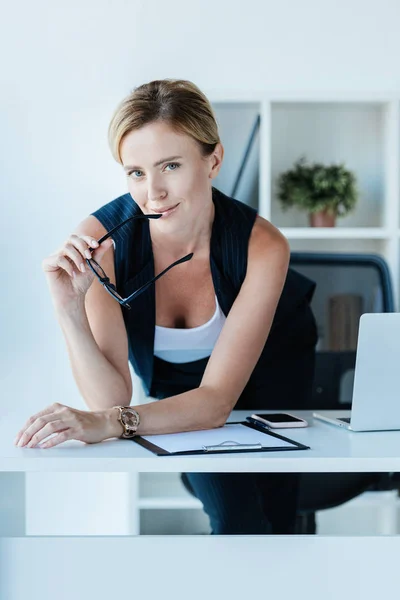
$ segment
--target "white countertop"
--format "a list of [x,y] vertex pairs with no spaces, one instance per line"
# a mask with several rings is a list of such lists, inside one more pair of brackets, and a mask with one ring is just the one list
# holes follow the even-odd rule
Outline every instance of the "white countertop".
[[[310,450],[210,455],[159,457],[135,443],[128,440],[111,439],[98,444],[88,445],[72,439],[52,449],[18,448],[12,443],[21,425],[21,417],[17,414],[1,415],[0,420],[0,471],[51,472],[83,472],[268,472],[383,472],[400,471],[400,431],[355,433],[313,419],[310,411],[295,411],[297,415],[306,418],[310,424],[308,428],[276,430],[281,434],[310,447]],[[252,411],[233,411],[229,421],[243,421]]]

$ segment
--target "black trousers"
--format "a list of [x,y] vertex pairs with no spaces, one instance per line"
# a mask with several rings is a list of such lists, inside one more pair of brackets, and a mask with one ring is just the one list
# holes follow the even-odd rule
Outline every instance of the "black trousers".
[[196,496],[203,504],[204,510],[209,517],[212,534],[289,534],[294,533],[297,507],[299,478],[299,474],[265,473],[185,473]]

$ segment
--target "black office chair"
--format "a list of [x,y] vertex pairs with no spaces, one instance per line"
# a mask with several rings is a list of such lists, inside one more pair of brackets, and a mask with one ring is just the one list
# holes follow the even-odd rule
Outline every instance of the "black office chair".
[[[309,405],[304,409],[349,409],[351,405],[356,355],[356,342],[357,326],[347,338],[347,343],[351,342],[354,347],[334,350],[330,349],[328,330],[334,331],[330,321],[339,329],[339,339],[341,327],[337,320],[347,320],[349,311],[353,310],[353,319],[358,322],[360,314],[367,312],[394,312],[393,292],[390,275],[386,262],[380,256],[372,254],[346,254],[306,253],[293,252],[291,256],[291,267],[317,282],[317,286],[312,303],[318,326],[319,338],[317,349],[313,390]],[[389,490],[397,486],[391,474],[373,473],[306,473],[301,475],[297,529],[297,533],[316,533],[315,512],[341,505],[367,490]],[[345,335],[340,339],[333,340],[335,346],[346,345]],[[342,300],[342,307],[334,304],[336,298],[348,299],[347,308]],[[349,328],[349,323],[344,323],[342,334]],[[334,311],[329,314],[328,306]]]

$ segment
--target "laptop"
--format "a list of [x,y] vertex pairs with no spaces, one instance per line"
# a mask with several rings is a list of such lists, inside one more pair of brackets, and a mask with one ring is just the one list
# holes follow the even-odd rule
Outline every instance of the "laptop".
[[356,359],[352,405],[351,411],[343,411],[343,415],[338,415],[338,411],[327,411],[323,414],[313,413],[313,417],[352,431],[371,431],[400,430],[400,313],[364,313],[360,319]]

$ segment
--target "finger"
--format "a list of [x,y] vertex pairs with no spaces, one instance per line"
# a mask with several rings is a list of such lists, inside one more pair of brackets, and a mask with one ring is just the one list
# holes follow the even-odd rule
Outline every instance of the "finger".
[[54,403],[53,405],[49,406],[35,414],[30,417],[25,423],[21,429],[17,434],[14,443],[17,443],[28,427],[32,425],[36,420],[37,418],[55,411],[56,409],[61,407],[62,405],[58,403]]
[[[87,258],[85,254],[85,250],[82,252],[75,247],[75,246],[68,242],[62,250],[62,254],[68,257],[74,264],[79,271],[84,272],[86,271],[85,262],[85,258]],[[92,256],[88,250],[87,251],[89,255],[88,258]],[[86,243],[85,245],[86,249],[87,247]]]
[[42,416],[36,419],[23,433],[18,444],[19,447],[27,446],[31,441],[34,436],[40,431],[50,422],[59,418],[59,417],[54,414],[46,415]]
[[43,259],[42,264],[42,269],[46,272],[52,272],[57,271],[60,269],[59,260],[59,256],[60,256],[57,252],[57,254],[52,255]]
[[44,442],[40,445],[40,448],[48,448],[53,447],[69,439],[72,439],[72,430],[73,429],[69,428],[57,433],[57,435],[56,435],[50,439]]
[[21,438],[25,433],[25,432],[38,418],[51,413],[63,407],[63,405],[59,403],[53,403],[53,404],[43,409],[29,418],[18,433],[13,443],[17,445]]
[[98,241],[94,238],[90,236],[85,235],[81,235],[83,236],[80,236],[87,244],[89,248],[89,250],[92,249],[92,250],[98,248],[99,246],[99,245]]
[[61,419],[56,419],[49,422],[37,430],[37,432],[32,435],[28,443],[26,443],[26,447],[32,448],[36,446],[41,442],[51,435],[64,431],[69,428]]
[[100,264],[102,259],[105,254],[114,244],[112,238],[109,238],[103,242],[102,243],[93,253],[93,256],[94,260]]
[[59,255],[56,262],[57,266],[65,271],[72,277],[74,277],[74,266],[67,257],[60,255]]
[[[98,242],[89,236],[80,236],[76,234],[72,234],[68,240],[67,239],[66,245],[71,245],[77,248],[84,258],[91,258],[92,255],[91,248],[99,246]],[[95,246],[91,247],[91,245],[93,242]]]

